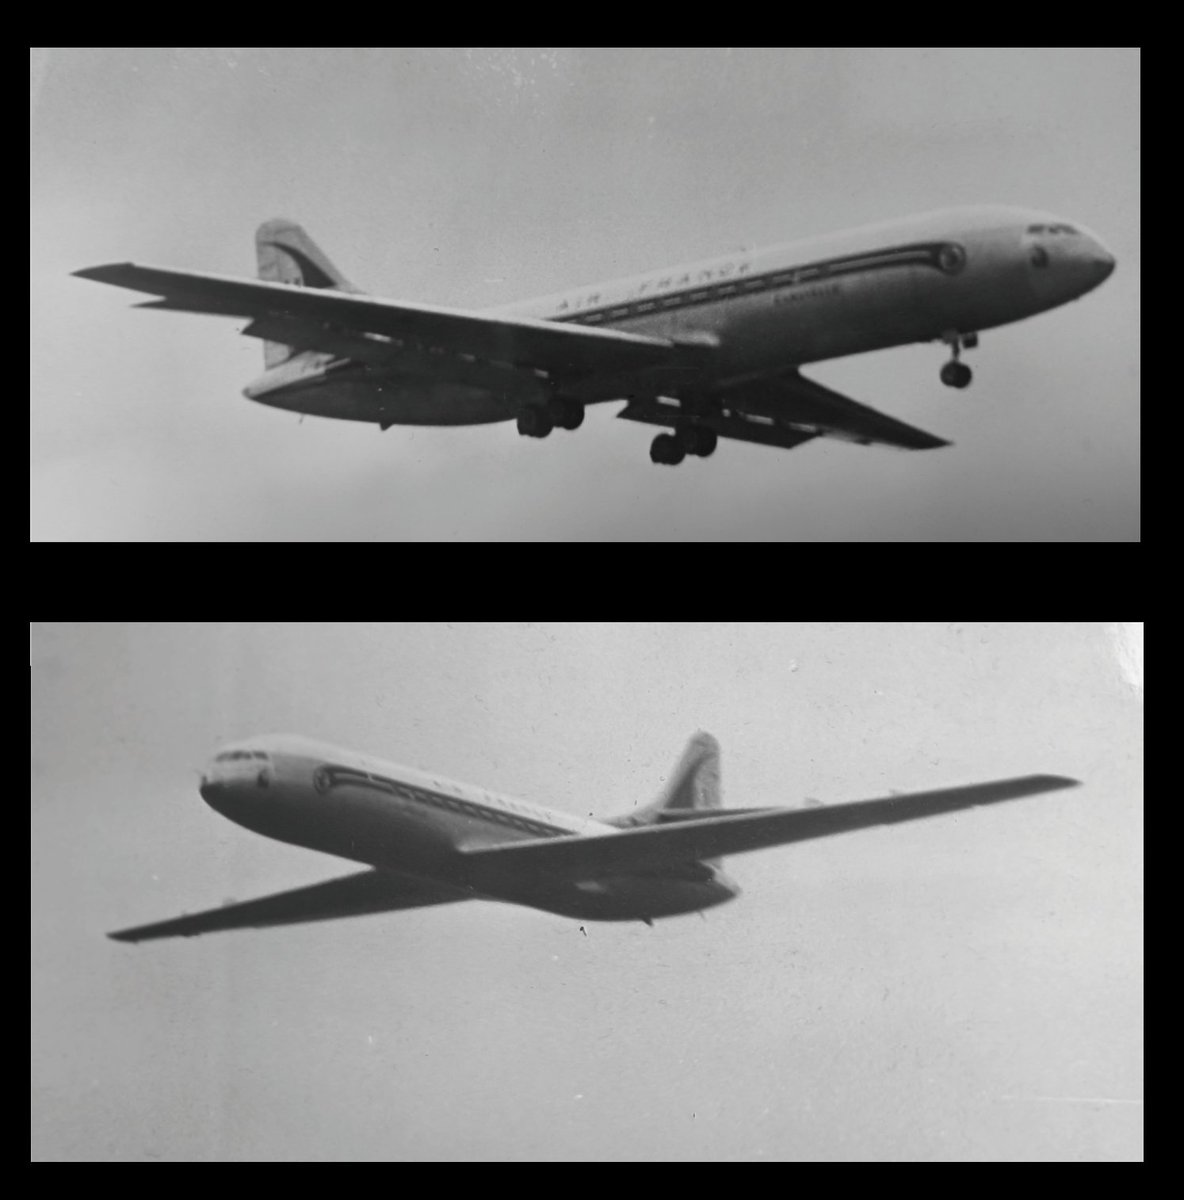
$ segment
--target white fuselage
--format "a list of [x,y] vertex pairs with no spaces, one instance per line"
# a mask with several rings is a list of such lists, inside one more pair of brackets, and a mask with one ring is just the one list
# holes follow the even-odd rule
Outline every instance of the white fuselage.
[[463,851],[515,841],[618,833],[613,826],[564,814],[481,788],[296,735],[267,735],[223,747],[205,767],[201,795],[220,814],[263,835],[489,898],[510,900],[576,916],[629,919],[700,910],[734,897],[737,889],[720,871],[706,864],[690,864],[682,870],[586,881],[515,875],[474,867]]
[[[489,312],[620,329],[711,349],[693,386],[710,388],[827,359],[1004,325],[1076,299],[1107,278],[1115,262],[1097,237],[1079,225],[1033,210],[998,205],[949,209],[647,273],[501,307]],[[305,354],[277,367],[247,391],[263,403],[374,421],[376,403],[397,423],[457,424],[510,419],[521,407],[522,395],[488,385],[479,362],[464,364],[472,379],[459,383],[456,370],[434,375],[421,356],[402,368],[376,370],[317,354]],[[646,384],[634,376],[627,383],[594,377],[573,382],[564,389],[584,403],[615,399]],[[668,395],[664,379],[654,377],[653,391]]]

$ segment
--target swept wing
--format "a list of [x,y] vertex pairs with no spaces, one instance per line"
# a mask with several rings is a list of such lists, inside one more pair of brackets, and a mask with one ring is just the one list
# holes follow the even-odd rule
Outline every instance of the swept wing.
[[677,364],[680,349],[671,341],[608,329],[379,299],[339,291],[121,263],[79,270],[75,275],[163,297],[146,307],[252,318],[258,325],[243,332],[269,338],[281,334],[300,348],[352,353],[343,338],[352,337],[363,361],[396,358],[405,343],[450,354],[561,374],[594,371],[629,371]]
[[470,898],[469,892],[426,883],[388,871],[368,870],[321,883],[156,923],[126,929],[108,934],[113,939],[131,942],[174,936],[190,936],[221,930],[307,922],[454,902]]
[[[822,435],[866,444],[878,443],[911,449],[925,449],[946,446],[949,442],[855,401],[803,376],[795,370],[770,377],[723,385],[711,394],[716,407],[694,419],[715,431],[720,437],[790,448]],[[678,426],[689,415],[673,402],[641,399],[632,401],[617,415],[621,418],[659,425]]]
[[533,840],[468,850],[465,855],[474,865],[534,871],[581,878],[640,870],[733,854],[875,826],[908,821],[1077,785],[1078,781],[1055,775],[1033,775],[952,788],[900,795],[836,805],[798,809],[768,809],[630,829],[613,834]]

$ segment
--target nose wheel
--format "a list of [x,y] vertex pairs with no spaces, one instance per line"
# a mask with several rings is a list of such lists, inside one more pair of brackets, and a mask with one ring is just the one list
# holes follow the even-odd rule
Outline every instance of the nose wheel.
[[948,386],[961,389],[969,385],[972,379],[972,372],[969,367],[959,361],[952,361],[943,365],[940,372],[941,381]]
[[954,331],[943,335],[942,339],[951,349],[952,359],[941,367],[940,379],[946,386],[962,389],[969,385],[973,377],[971,369],[959,360],[961,350],[975,348],[978,343],[978,335],[974,333],[960,334]]

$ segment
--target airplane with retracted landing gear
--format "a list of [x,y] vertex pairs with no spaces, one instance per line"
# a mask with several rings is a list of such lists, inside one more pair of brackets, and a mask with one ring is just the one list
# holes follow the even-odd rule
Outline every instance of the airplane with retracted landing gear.
[[952,352],[939,377],[948,387],[966,388],[972,376],[960,353],[977,345],[979,332],[1017,321],[1082,297],[1114,270],[1115,259],[1093,232],[1049,214],[1015,207],[978,206],[949,209],[758,250],[741,252],[491,309],[469,310],[368,297],[351,284],[298,225],[277,218],[257,230],[258,280],[117,263],[80,270],[76,275],[157,296],[141,307],[247,318],[244,334],[262,339],[266,371],[243,391],[249,399],[280,409],[379,425],[457,425],[515,420],[519,434],[535,438],[581,426],[587,404],[625,401],[618,417],[671,429],[652,440],[651,461],[669,465],[713,454],[721,437],[790,449],[818,437],[915,449],[941,448],[949,442],[835,392],[800,373],[806,364],[914,342],[942,341]]
[[259,736],[222,747],[204,769],[199,792],[213,810],[258,834],[365,864],[363,871],[297,889],[109,934],[116,940],[131,942],[238,928],[290,924],[476,900],[493,900],[528,906],[585,921],[644,921],[701,911],[733,899],[740,889],[722,870],[721,856],[944,814],[1073,786],[1078,781],[1057,775],[1035,775],[830,805],[811,800],[802,808],[721,808],[719,745],[709,734],[696,733],[655,800],[614,818],[586,819],[292,734]]

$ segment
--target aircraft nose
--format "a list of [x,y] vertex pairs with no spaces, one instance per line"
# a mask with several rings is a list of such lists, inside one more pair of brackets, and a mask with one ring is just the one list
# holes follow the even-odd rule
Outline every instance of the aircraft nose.
[[226,799],[227,789],[226,784],[216,778],[212,778],[207,774],[202,777],[199,792],[205,802],[217,811],[221,811]]
[[1089,278],[1091,287],[1096,287],[1106,280],[1114,271],[1116,264],[1115,257],[1092,230],[1083,229],[1079,253],[1084,262],[1085,272]]
[[1099,284],[1109,277],[1115,269],[1116,261],[1113,255],[1099,244],[1091,258],[1091,267],[1096,277],[1096,282]]

